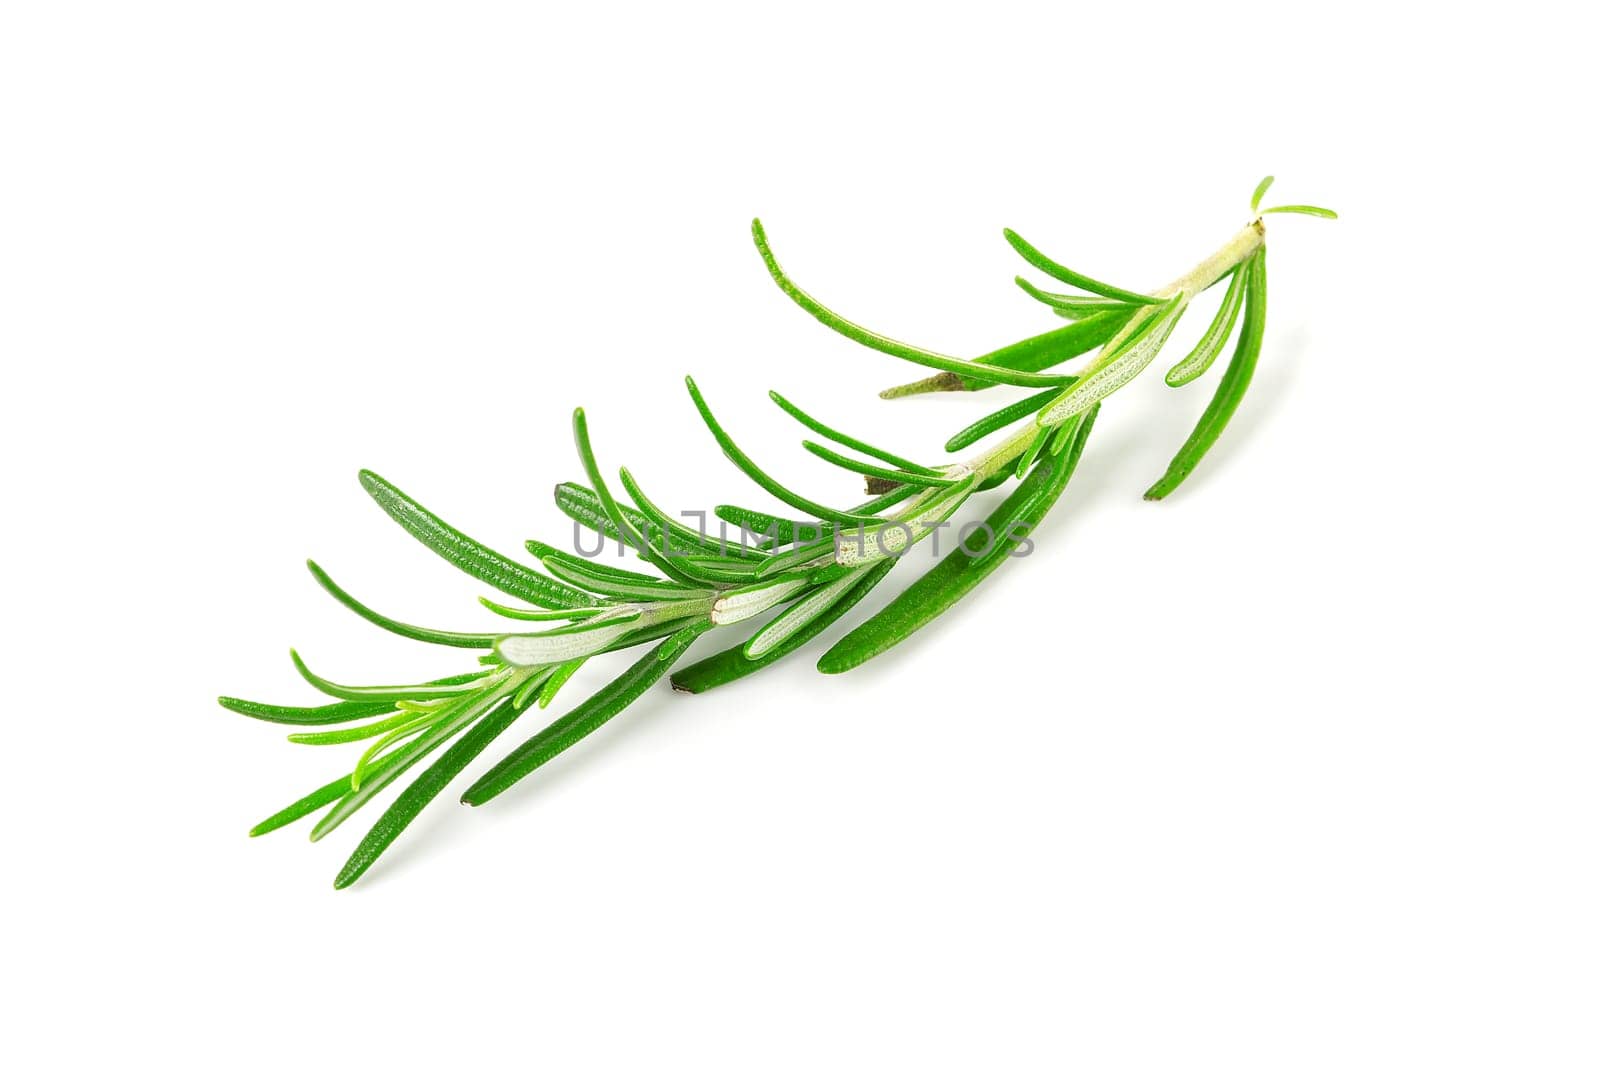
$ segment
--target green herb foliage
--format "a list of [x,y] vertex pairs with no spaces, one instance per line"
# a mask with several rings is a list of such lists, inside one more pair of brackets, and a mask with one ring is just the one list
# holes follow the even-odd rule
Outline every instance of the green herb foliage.
[[[926,463],[837,429],[774,391],[770,400],[819,440],[800,444],[832,469],[864,478],[867,496],[850,505],[827,506],[776,480],[736,443],[692,379],[686,380],[690,401],[725,456],[758,487],[792,511],[790,516],[738,505],[717,506],[718,531],[687,525],[654,501],[626,467],[614,474],[631,505],[619,500],[597,455],[583,409],[574,414],[573,431],[584,482],[556,485],[555,507],[577,524],[631,549],[644,571],[529,541],[530,564],[512,559],[468,537],[375,473],[362,471],[361,484],[388,515],[427,548],[519,606],[480,596],[491,617],[486,631],[446,631],[402,622],[365,605],[310,561],[312,577],[335,600],[367,622],[403,638],[478,652],[474,670],[421,684],[339,684],[315,672],[292,650],[292,663],[305,682],[335,701],[315,706],[274,705],[224,696],[222,706],[249,718],[296,728],[289,741],[316,746],[362,743],[352,771],[289,804],[249,830],[259,836],[321,811],[311,838],[322,838],[442,747],[442,752],[402,789],[358,844],[334,882],[346,888],[369,870],[430,802],[533,707],[544,710],[580,666],[614,651],[647,646],[632,664],[566,713],[546,723],[465,789],[463,802],[484,805],[628,709],[670,671],[673,689],[696,695],[761,671],[808,645],[858,606],[916,543],[946,525],[975,495],[1017,479],[983,523],[967,525],[933,568],[835,642],[817,664],[824,673],[842,673],[886,652],[947,611],[1023,548],[1069,484],[1102,404],[1158,357],[1189,304],[1215,283],[1228,282],[1205,331],[1166,377],[1178,387],[1203,376],[1232,336],[1234,352],[1195,430],[1145,497],[1164,499],[1196,469],[1242,402],[1261,351],[1266,313],[1265,214],[1336,215],[1308,204],[1259,208],[1273,180],[1266,178],[1251,198],[1255,219],[1202,265],[1162,289],[1144,293],[1100,281],[1057,262],[1009,229],[1003,236],[1026,263],[1072,291],[1045,290],[1023,277],[1016,282],[1032,300],[1069,322],[967,360],[893,340],[846,319],[798,287],[779,265],[759,220],[751,228],[760,257],[782,293],[832,331],[881,353],[935,370],[935,375],[884,391],[884,397],[1008,387],[1026,392],[952,434],[945,448],[955,454],[1010,429],[998,442],[960,460]],[[672,671],[701,637],[717,629],[756,622],[722,651]],[[1061,373],[1049,370],[1092,353],[1084,365]]]

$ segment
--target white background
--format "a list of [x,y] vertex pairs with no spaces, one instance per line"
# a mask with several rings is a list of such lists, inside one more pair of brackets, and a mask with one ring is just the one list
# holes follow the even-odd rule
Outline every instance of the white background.
[[[1351,1066],[1592,1065],[1600,1058],[1594,571],[1592,34],[1536,2],[1484,15],[1426,5],[866,6],[146,4],[18,4],[0,19],[0,316],[6,521],[5,1030],[12,1063],[286,1064]],[[301,566],[310,555],[377,608],[436,627],[483,627],[474,584],[416,546],[364,497],[354,473],[369,465],[491,545],[568,537],[548,488],[577,474],[567,417],[586,405],[604,464],[624,463],[675,508],[766,501],[717,455],[680,387],[690,370],[748,450],[816,497],[848,501],[855,481],[804,456],[766,388],[923,458],[1002,394],[877,401],[874,392],[921,372],[832,336],[777,293],[749,244],[747,221],[760,212],[788,269],[829,304],[891,335],[969,357],[1057,322],[1014,289],[1005,224],[1082,270],[1135,287],[1164,283],[1246,223],[1250,188],[1276,173],[1272,200],[1331,204],[1340,222],[1274,216],[1266,353],[1246,404],[1199,474],[1162,506],[1139,500],[1206,403],[1209,382],[1175,393],[1150,374],[1113,400],[1038,548],[910,643],[844,678],[814,673],[815,653],[698,699],[659,691],[486,810],[439,802],[355,891],[328,889],[368,814],[312,847],[301,825],[252,842],[244,829],[352,761],[217,709],[216,694],[307,701],[285,655],[291,642],[333,678],[398,682],[459,670],[465,655],[379,634],[321,595]],[[605,678],[593,667],[575,681],[563,709]],[[530,717],[477,768],[534,730]]]

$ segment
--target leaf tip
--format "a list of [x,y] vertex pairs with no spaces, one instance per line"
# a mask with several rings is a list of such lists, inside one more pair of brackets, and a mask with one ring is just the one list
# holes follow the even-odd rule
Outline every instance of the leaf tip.
[[855,666],[839,653],[841,652],[837,645],[823,654],[816,664],[817,670],[822,673],[831,675],[840,674]]
[[1268,175],[1259,182],[1252,195],[1251,202],[1251,210],[1255,211],[1259,210],[1259,206],[1263,197],[1275,180],[1274,176]]

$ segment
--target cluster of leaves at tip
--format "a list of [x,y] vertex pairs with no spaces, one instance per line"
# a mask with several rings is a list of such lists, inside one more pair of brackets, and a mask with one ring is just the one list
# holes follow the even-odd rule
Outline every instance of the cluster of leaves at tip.
[[[884,397],[1006,386],[1029,391],[950,436],[946,451],[956,453],[1020,424],[1004,441],[962,461],[921,463],[832,427],[774,391],[770,400],[812,435],[802,446],[826,464],[866,477],[869,500],[836,507],[817,502],[772,477],[736,443],[691,378],[689,398],[724,455],[759,487],[796,514],[787,516],[736,505],[718,506],[723,536],[686,526],[650,497],[627,467],[614,472],[623,500],[595,456],[584,411],[574,412],[573,430],[584,481],[558,485],[555,506],[573,521],[633,550],[648,571],[608,564],[532,540],[525,545],[537,568],[471,539],[372,471],[361,472],[361,484],[386,513],[424,546],[512,602],[480,597],[495,624],[482,632],[445,631],[402,622],[360,602],[311,561],[311,575],[335,600],[383,630],[414,641],[479,651],[472,671],[413,684],[347,685],[322,677],[291,650],[295,670],[330,703],[298,708],[223,697],[221,705],[245,716],[294,727],[289,741],[304,745],[363,744],[352,771],[312,791],[253,827],[256,836],[321,812],[310,837],[319,840],[429,757],[433,761],[398,794],[356,847],[334,883],[343,888],[359,878],[449,783],[529,709],[547,709],[573,675],[594,657],[635,649],[629,666],[564,714],[546,723],[465,789],[463,803],[484,804],[606,723],[669,673],[675,689],[698,694],[757,672],[812,642],[867,595],[918,541],[939,528],[977,493],[1015,482],[987,519],[887,605],[833,643],[817,663],[824,673],[844,672],[889,649],[944,612],[1011,556],[1014,543],[996,532],[1027,533],[1049,512],[1073,475],[1103,401],[1154,360],[1195,294],[1181,288],[1154,296],[1104,283],[1061,265],[1008,229],[1006,239],[1028,264],[1073,290],[1050,292],[1019,276],[1023,291],[1070,323],[968,360],[895,341],[846,320],[796,286],[778,264],[759,220],[753,223],[754,241],[773,279],[790,299],[838,333],[873,349],[933,369],[935,376],[882,392]],[[1211,325],[1165,379],[1178,387],[1202,377],[1235,334],[1238,340],[1211,403],[1147,498],[1164,498],[1188,477],[1223,430],[1248,386],[1263,337],[1266,289],[1264,243],[1254,243],[1215,280],[1228,280]],[[672,672],[694,643],[709,632],[766,616],[747,640]],[[1049,369],[1098,349],[1093,360],[1070,375]],[[1325,209],[1295,204],[1262,211],[1335,216]],[[1272,180],[1256,188],[1253,212]]]

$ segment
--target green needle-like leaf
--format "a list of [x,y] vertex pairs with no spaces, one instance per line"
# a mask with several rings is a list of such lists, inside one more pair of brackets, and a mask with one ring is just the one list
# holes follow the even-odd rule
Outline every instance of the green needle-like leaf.
[[1257,252],[1248,267],[1247,292],[1240,335],[1230,362],[1211,401],[1189,437],[1172,460],[1167,471],[1144,495],[1147,500],[1162,500],[1185,481],[1222,433],[1249,386],[1260,350],[1264,332],[1266,309],[1266,262],[1264,248]]
[[[569,660],[591,656],[604,651],[631,633],[651,624],[655,620],[644,620],[639,609],[635,608],[613,616],[600,617],[582,624],[559,628],[533,634],[505,636],[496,643],[496,651],[507,664],[519,666],[556,665]],[[683,600],[659,603],[653,610],[668,619],[681,619],[691,616],[704,616],[709,610],[709,600]]]
[[581,592],[566,587],[469,538],[433,514],[378,475],[365,469],[360,476],[363,486],[386,513],[428,548],[466,573],[507,594],[544,608],[567,608],[593,604],[593,599]]
[[1149,310],[1141,322],[1139,316],[1130,321],[1125,335],[1107,347],[1095,366],[1085,371],[1078,381],[1057,400],[1042,411],[1038,420],[1046,426],[1062,422],[1097,404],[1129,382],[1153,361],[1181,317],[1186,306],[1186,295],[1179,293],[1160,306]]
[[695,586],[695,581],[686,575],[669,560],[657,552],[611,494],[598,466],[589,437],[585,412],[580,408],[574,411],[573,418],[574,437],[584,470],[605,514],[627,544],[633,547],[639,555],[669,578],[686,586]]
[[[1006,367],[1029,371],[1041,371],[1104,345],[1120,331],[1139,308],[1123,305],[1121,311],[1107,312],[1018,342],[977,358],[975,363]],[[956,391],[975,391],[989,388],[991,384],[973,381],[951,373],[941,374],[881,391],[879,396],[888,399],[931,392]],[[1076,379],[1074,375],[1062,375],[1062,385],[1068,385]]]
[[1219,308],[1207,330],[1188,355],[1167,372],[1165,380],[1169,386],[1180,387],[1203,375],[1209,368],[1231,335],[1246,291],[1251,264],[1248,260],[1243,269],[1234,272]]
[[367,769],[361,784],[342,797],[312,830],[311,837],[314,842],[326,835],[361,808],[408,768],[461,731],[521,686],[523,678],[511,675],[480,693],[457,703],[426,732],[386,755]]
[[905,471],[886,468],[844,456],[826,447],[811,441],[805,441],[801,444],[807,451],[829,463],[846,470],[874,478],[900,484],[937,487],[950,485],[954,480],[947,474],[936,473],[931,475],[922,473],[934,469],[921,469],[917,471]]
[[547,567],[551,560],[567,564],[584,573],[636,584],[665,586],[670,585],[658,576],[606,564],[594,558],[588,558],[567,552],[545,542],[530,539],[525,542],[525,549]]
[[258,837],[288,825],[333,803],[351,792],[350,775],[342,775],[265,819],[250,829],[250,837]]
[[[713,510],[718,518],[755,537],[771,540],[765,543],[769,552],[780,553],[780,547],[795,543],[811,544],[830,539],[835,525],[825,521],[811,520],[795,520],[740,506],[720,505]],[[874,497],[871,501],[851,509],[838,510],[851,516],[850,527],[873,522],[878,514],[923,492],[923,487],[905,484]]]
[[1286,213],[1301,214],[1330,219],[1338,219],[1337,213],[1330,209],[1309,205],[1283,205],[1265,209],[1261,214]]
[[761,469],[731,438],[716,419],[692,378],[686,377],[686,384],[696,408],[726,457],[740,470],[774,497],[793,507],[819,518],[852,526],[858,522],[858,518],[848,513],[820,504],[789,489]]
[[893,647],[951,607],[1010,557],[1014,544],[1011,536],[1023,537],[1036,526],[1060,495],[1074,471],[1098,409],[1087,411],[1076,428],[1073,443],[1062,456],[1045,458],[985,521],[986,526],[974,529],[957,550],[944,557],[885,608],[845,636],[824,654],[817,667],[827,674],[844,672]]
[[[622,540],[620,534],[603,509],[597,496],[589,488],[570,482],[556,485],[555,496],[557,507],[565,514],[586,528],[595,531],[620,544]],[[680,534],[678,529],[671,529],[666,536],[673,555],[695,554],[724,555],[758,558],[763,555],[751,548],[745,548],[713,538],[687,537]],[[618,502],[618,508],[636,528],[642,529],[649,519],[645,514]]]
[[959,482],[944,488],[926,490],[903,510],[874,526],[838,532],[835,554],[837,561],[850,567],[859,567],[886,556],[901,557],[912,545],[926,537],[960,508],[975,489],[977,473],[972,473]]
[[340,777],[321,787],[265,819],[250,829],[250,837],[258,837],[292,823],[331,804],[349,791],[349,776]]
[[1160,304],[1160,299],[1100,282],[1053,261],[1013,231],[1006,228],[1004,235],[1009,244],[1031,265],[1054,278],[1088,292],[1131,304]]
[[425,715],[414,711],[403,711],[382,719],[352,728],[290,734],[287,738],[290,742],[303,745],[336,745],[386,734],[401,726],[413,723]]
[[535,622],[547,622],[589,618],[604,610],[597,606],[583,609],[538,611],[525,610],[497,603],[485,597],[479,597],[481,605],[498,615],[515,620]]
[[825,558],[831,558],[835,552],[832,538],[826,541],[807,546],[800,546],[776,553],[761,565],[754,574],[755,580],[761,580],[794,570]]
[[[224,709],[258,720],[296,726],[320,726],[347,722],[387,714],[393,710],[393,700],[343,701],[315,707],[286,706],[262,703],[224,696],[217,700]],[[451,686],[481,679],[492,673],[490,669],[432,680],[427,685]]]
[[830,427],[801,410],[775,391],[769,391],[769,397],[784,411],[804,426],[828,439],[868,456],[876,458],[897,468],[935,477],[940,473],[935,469],[923,466]]
[[851,570],[841,577],[810,591],[762,628],[744,647],[744,655],[750,659],[757,659],[785,642],[812,621],[829,610],[837,603],[848,596],[853,587],[864,581],[881,565]]
[[616,579],[584,569],[553,557],[545,560],[545,566],[557,577],[569,583],[606,597],[648,601],[667,601],[704,596],[704,589],[685,587],[670,583],[651,583]]
[[350,785],[353,792],[359,791],[369,771],[379,768],[383,759],[393,753],[400,753],[404,749],[401,744],[419,735],[440,720],[440,710],[425,711],[418,711],[374,742],[358,757],[350,777]]
[[760,538],[770,540],[766,544],[768,550],[797,542],[814,543],[827,537],[835,526],[824,521],[788,519],[758,510],[732,505],[718,505],[713,513],[723,521]]
[[544,684],[539,694],[538,704],[541,709],[547,708],[569,679],[587,662],[588,658],[577,658],[561,664]]
[[752,222],[753,236],[769,272],[786,295],[803,309],[831,329],[865,346],[908,361],[939,370],[956,373],[975,381],[1030,386],[1060,385],[1061,377],[1014,371],[939,354],[887,338],[849,321],[828,309],[794,284],[777,263],[768,244],[760,220]]
[[1040,430],[1035,435],[1028,447],[1019,458],[1014,469],[1015,476],[1021,480],[1032,467],[1049,442],[1053,432],[1046,430]]
[[487,802],[542,765],[591,733],[627,707],[654,684],[711,624],[706,622],[690,625],[645,654],[633,665],[569,713],[555,721],[519,747],[466,790],[462,797],[463,803],[475,806]]
[[313,673],[295,650],[291,649],[290,654],[296,669],[305,680],[318,690],[330,696],[356,702],[423,700],[439,697],[452,697],[470,693],[479,688],[477,683],[452,685],[432,684],[419,684],[407,686],[347,686],[334,683]]
[[1263,178],[1255,189],[1251,198],[1251,211],[1258,211],[1262,199],[1274,181],[1274,177],[1270,175]]
[[473,634],[438,630],[406,624],[380,614],[366,606],[338,586],[324,570],[313,561],[307,560],[307,565],[318,584],[338,601],[361,617],[392,633],[429,643],[460,648],[490,648],[496,635],[491,634]]
[[745,677],[780,660],[805,646],[849,611],[886,576],[897,561],[890,559],[854,572],[862,577],[846,594],[783,641],[757,657],[746,656],[744,644],[737,645],[690,665],[674,674],[671,681],[673,688],[684,693],[699,694]]
[[[678,555],[673,553],[668,535],[673,526],[681,527],[647,496],[627,468],[622,466],[619,470],[619,478],[628,494],[633,498],[650,522],[641,530],[651,541],[655,551],[665,557],[670,557],[675,568],[698,584],[708,587],[724,584],[730,575],[746,574],[755,569],[758,559],[721,552],[712,557],[700,554]],[[688,537],[696,538],[696,533],[684,528]]]
[[985,437],[1039,410],[1060,397],[1065,388],[1053,391],[1039,391],[982,418],[964,428],[949,439],[945,445],[947,452],[954,453],[966,448]]
[[359,879],[418,815],[450,782],[496,738],[515,722],[522,710],[514,701],[503,701],[469,729],[436,761],[400,794],[374,825],[353,852],[333,883],[336,890],[348,887]]
[[1081,319],[1100,314],[1120,312],[1126,314],[1131,313],[1136,306],[1112,298],[1055,293],[1043,290],[1022,276],[1016,276],[1013,282],[1029,296],[1068,318]]

